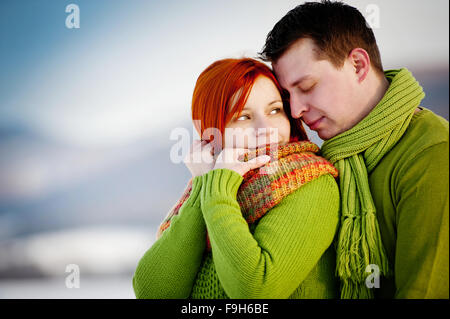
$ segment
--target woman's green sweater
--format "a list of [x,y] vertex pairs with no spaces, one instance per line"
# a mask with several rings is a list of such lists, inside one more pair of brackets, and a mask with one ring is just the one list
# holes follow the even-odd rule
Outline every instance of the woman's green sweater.
[[[332,243],[338,226],[339,218],[339,189],[332,175],[324,175],[306,184],[287,196],[255,223],[249,226],[242,216],[236,195],[244,177],[229,169],[216,169],[193,179],[191,195],[181,208],[179,214],[173,217],[170,226],[145,254],[139,262],[133,278],[133,286],[137,298],[171,298],[237,298],[241,299],[300,298],[338,298],[338,282],[335,276],[335,255]],[[211,241],[212,252],[205,251],[206,239],[206,227]]]

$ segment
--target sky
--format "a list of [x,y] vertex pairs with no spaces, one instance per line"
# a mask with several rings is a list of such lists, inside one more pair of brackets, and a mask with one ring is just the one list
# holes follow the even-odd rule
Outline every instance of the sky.
[[[263,46],[267,34],[278,20],[302,1],[211,0],[207,1],[82,0],[1,0],[0,5],[0,127],[29,127],[40,134],[69,143],[85,146],[112,145],[130,142],[142,136],[149,136],[190,121],[190,104],[196,79],[207,66],[216,60],[228,57],[256,56]],[[449,4],[447,0],[420,1],[402,0],[373,0],[369,1],[344,1],[356,7],[376,24],[374,28],[385,68],[411,67],[418,68],[448,68]],[[80,10],[80,28],[66,28],[66,6],[72,3],[77,4]],[[376,11],[380,14],[373,20]]]

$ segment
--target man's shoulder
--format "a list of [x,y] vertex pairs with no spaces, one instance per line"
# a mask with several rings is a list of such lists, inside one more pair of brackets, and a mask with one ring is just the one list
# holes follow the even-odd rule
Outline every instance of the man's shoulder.
[[447,120],[428,109],[421,106],[421,111],[416,113],[412,118],[406,133],[405,135],[410,132],[414,133],[417,132],[421,135],[430,139],[430,141],[439,143],[442,142],[448,142],[449,138],[449,123]]
[[413,157],[437,145],[443,144],[442,146],[448,145],[449,141],[449,122],[442,117],[436,114],[430,110],[422,107],[421,111],[414,114],[408,127],[398,142],[391,151],[396,151],[409,153],[409,157]]
[[392,178],[403,175],[404,171],[421,164],[417,161],[420,157],[422,163],[429,161],[444,161],[448,160],[449,138],[449,122],[426,108],[422,108],[422,110],[414,115],[408,127],[403,135],[390,151],[386,154],[374,170],[374,177],[388,174]]

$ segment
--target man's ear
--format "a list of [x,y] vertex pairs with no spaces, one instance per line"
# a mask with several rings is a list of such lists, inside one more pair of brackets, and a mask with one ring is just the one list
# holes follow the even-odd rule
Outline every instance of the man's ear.
[[358,78],[358,81],[361,82],[366,78],[369,72],[371,63],[370,58],[366,50],[365,50],[361,48],[355,48],[349,53],[348,58],[353,68],[354,68],[355,74]]

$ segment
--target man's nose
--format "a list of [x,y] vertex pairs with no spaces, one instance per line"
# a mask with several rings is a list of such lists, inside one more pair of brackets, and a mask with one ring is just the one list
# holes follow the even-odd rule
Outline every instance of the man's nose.
[[301,117],[305,114],[304,113],[308,111],[308,107],[306,102],[299,97],[294,95],[295,96],[291,96],[290,100],[291,116],[296,119]]

